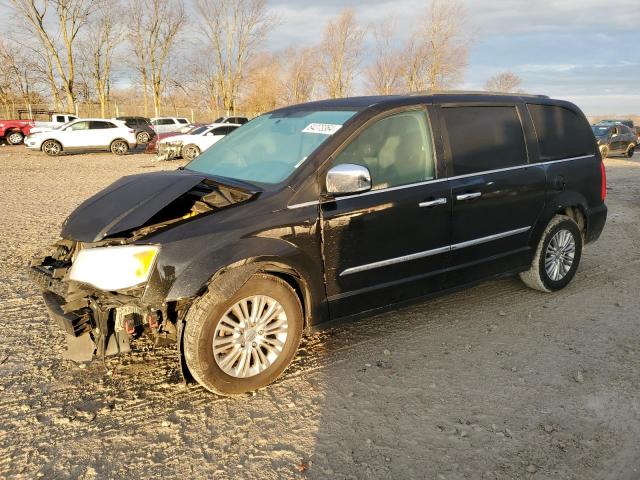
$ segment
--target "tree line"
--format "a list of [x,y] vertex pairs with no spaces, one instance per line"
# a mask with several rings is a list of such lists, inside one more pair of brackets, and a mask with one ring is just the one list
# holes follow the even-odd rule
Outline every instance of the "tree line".
[[[356,93],[385,94],[415,91],[451,89],[460,83],[467,68],[472,35],[464,5],[458,0],[433,0],[426,3],[404,41],[399,42],[392,20],[378,25],[362,25],[353,9],[346,9],[325,24],[323,36],[316,45],[291,47],[278,53],[268,49],[267,39],[281,21],[264,0],[186,0],[114,0],[9,0],[13,10],[10,33],[0,40],[0,102],[21,104],[46,103],[57,109],[73,110],[78,101],[99,103],[102,116],[106,116],[108,104],[117,98],[121,103],[140,105],[140,114],[155,116],[181,103],[212,112],[257,114],[283,105],[330,97],[343,97]],[[515,92],[521,80],[512,72],[504,72],[487,81],[486,89]]]

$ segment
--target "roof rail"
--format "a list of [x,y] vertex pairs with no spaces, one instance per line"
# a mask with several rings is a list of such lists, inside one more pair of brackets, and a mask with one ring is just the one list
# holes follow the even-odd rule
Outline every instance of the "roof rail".
[[437,90],[431,91],[428,90],[424,91],[410,92],[406,95],[412,96],[435,95],[454,95],[458,94],[477,95],[511,96],[523,97],[546,98],[551,98],[547,95],[534,94],[520,93],[513,93],[503,92],[487,91],[457,90],[441,91]]

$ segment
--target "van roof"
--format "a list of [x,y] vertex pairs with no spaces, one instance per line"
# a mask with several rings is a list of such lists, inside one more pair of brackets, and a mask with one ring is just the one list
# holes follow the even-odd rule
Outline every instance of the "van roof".
[[390,108],[420,103],[434,100],[450,102],[493,102],[536,103],[553,104],[567,106],[574,106],[568,102],[552,99],[545,95],[539,95],[476,91],[444,91],[440,92],[416,92],[407,94],[395,95],[360,96],[343,98],[329,99],[287,106],[276,110],[273,112],[289,112],[299,110],[332,109],[353,110],[357,111],[372,107]]

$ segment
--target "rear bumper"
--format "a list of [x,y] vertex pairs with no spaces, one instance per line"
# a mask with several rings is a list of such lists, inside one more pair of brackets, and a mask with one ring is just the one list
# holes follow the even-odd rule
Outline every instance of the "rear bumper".
[[607,207],[603,202],[600,206],[590,209],[587,213],[587,220],[586,243],[594,242],[600,237],[605,225],[607,217]]

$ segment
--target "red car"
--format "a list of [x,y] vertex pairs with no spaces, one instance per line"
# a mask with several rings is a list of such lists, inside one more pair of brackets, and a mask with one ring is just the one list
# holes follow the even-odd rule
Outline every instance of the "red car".
[[0,139],[4,139],[8,143],[12,145],[17,145],[23,142],[24,138],[29,135],[31,128],[35,126],[35,122],[32,120],[0,120]]

